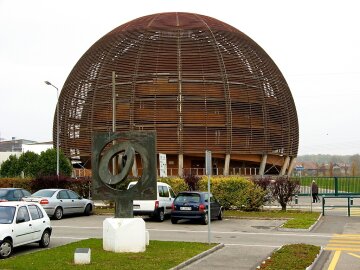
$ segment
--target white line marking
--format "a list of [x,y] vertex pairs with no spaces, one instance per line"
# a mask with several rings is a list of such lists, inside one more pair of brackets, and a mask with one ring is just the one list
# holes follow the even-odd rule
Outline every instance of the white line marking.
[[278,246],[264,245],[254,245],[238,244],[223,244],[226,246],[237,246],[252,247],[263,247],[278,248],[282,246]]
[[53,237],[55,236],[51,237],[51,239],[69,239],[82,240],[89,239],[89,237],[85,238],[77,237]]
[[[296,236],[311,237],[332,238],[334,234],[312,234],[294,233],[290,233],[276,232],[274,231],[270,233],[256,232],[239,232],[215,231],[211,231],[212,233],[221,234],[230,234],[251,235],[265,235],[272,236],[275,234],[281,236]],[[208,233],[208,231],[186,230],[179,230],[157,229],[147,229],[148,231],[161,232],[170,232],[191,233]],[[80,229],[104,229],[101,227],[87,227],[65,226],[53,226],[53,228],[59,228]]]

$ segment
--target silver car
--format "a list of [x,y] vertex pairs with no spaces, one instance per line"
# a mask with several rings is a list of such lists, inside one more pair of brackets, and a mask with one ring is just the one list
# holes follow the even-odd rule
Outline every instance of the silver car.
[[82,213],[86,215],[90,215],[94,208],[94,202],[91,200],[83,198],[75,192],[71,190],[65,189],[43,189],[34,193],[30,196],[22,198],[25,201],[32,202],[36,202],[40,204],[45,210],[48,215],[49,216],[59,220],[65,215],[69,214]]

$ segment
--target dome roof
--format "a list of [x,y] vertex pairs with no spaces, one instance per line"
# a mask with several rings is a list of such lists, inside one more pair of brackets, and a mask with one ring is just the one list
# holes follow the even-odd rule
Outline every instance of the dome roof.
[[[91,155],[91,135],[93,131],[111,131],[113,120],[113,99],[115,102],[115,119],[117,131],[140,130],[157,130],[157,152],[172,154],[203,154],[206,149],[219,154],[276,154],[297,156],[299,135],[296,108],[289,88],[279,69],[263,49],[247,36],[232,26],[210,17],[196,14],[175,12],[150,15],[133,20],[114,29],[99,40],[82,56],[69,75],[64,85],[59,99],[60,117],[60,146],[68,156],[79,156],[84,160]],[[54,121],[54,141],[56,141],[56,121]],[[114,87],[116,97],[112,97]]]

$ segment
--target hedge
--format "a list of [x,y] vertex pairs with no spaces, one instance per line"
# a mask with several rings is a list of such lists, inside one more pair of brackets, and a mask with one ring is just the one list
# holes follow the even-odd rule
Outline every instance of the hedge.
[[[264,203],[266,192],[260,187],[256,185],[251,181],[245,178],[234,176],[229,176],[227,177],[211,177],[211,191],[223,206],[227,209],[239,209],[249,211],[258,210]],[[34,179],[0,178],[0,187],[19,187],[24,188],[32,192],[46,188],[64,188],[73,190],[83,197],[91,197],[91,178],[80,178],[76,179],[67,177],[60,176],[59,179],[55,176],[50,176],[46,177],[41,177]],[[176,194],[180,192],[189,190],[189,186],[185,182],[183,178],[175,177],[159,178],[158,181],[166,183],[170,185]],[[208,177],[202,177],[196,185],[200,191],[207,191]]]

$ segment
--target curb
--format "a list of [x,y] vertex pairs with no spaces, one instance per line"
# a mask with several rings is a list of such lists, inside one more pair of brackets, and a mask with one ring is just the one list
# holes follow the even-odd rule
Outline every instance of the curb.
[[315,265],[319,259],[322,254],[324,250],[323,246],[322,245],[320,251],[315,259],[311,265],[304,270],[312,270]]
[[[320,249],[320,250],[316,257],[310,266],[306,267],[305,270],[312,270],[315,265],[319,259],[323,252],[324,250],[322,245]],[[261,265],[265,263],[266,263],[266,261],[270,259],[274,252],[275,252],[281,249],[284,245],[283,245],[280,247],[275,251],[271,253],[269,257],[268,257],[263,261],[262,261],[260,265],[258,265],[256,269],[260,269]]]
[[189,259],[170,269],[171,270],[177,270],[182,269],[187,266],[193,263],[198,260],[207,256],[224,247],[224,244],[222,243],[214,247],[195,256]]
[[310,232],[318,223],[323,215],[321,214],[323,213],[321,213],[316,221],[307,229],[301,229],[289,228],[285,228],[281,227],[285,224],[280,225],[277,229],[278,231],[291,232]]

